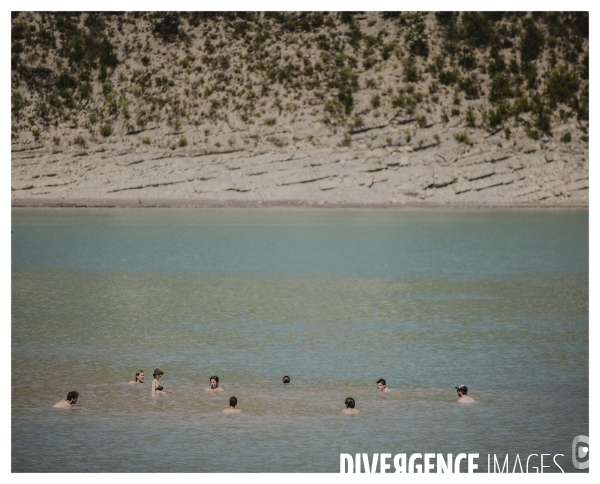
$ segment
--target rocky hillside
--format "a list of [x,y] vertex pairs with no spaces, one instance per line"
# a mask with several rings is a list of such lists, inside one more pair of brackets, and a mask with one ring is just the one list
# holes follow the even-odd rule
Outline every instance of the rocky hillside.
[[310,203],[380,203],[587,204],[589,191],[589,147],[588,128],[589,86],[588,13],[454,12],[148,13],[52,13],[12,12],[12,202],[62,200],[73,201],[175,199],[193,201],[302,201]]

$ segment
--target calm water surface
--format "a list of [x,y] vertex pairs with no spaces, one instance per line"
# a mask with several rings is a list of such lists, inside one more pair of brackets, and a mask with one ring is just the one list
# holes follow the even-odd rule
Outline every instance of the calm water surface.
[[[12,209],[12,471],[17,472],[339,472],[339,453],[480,453],[480,470],[487,471],[487,453],[526,459],[531,453],[565,454],[556,461],[571,473],[571,440],[589,431],[588,212],[563,211],[445,211],[229,209]],[[151,371],[158,366],[165,372],[162,381],[170,396],[150,397]],[[81,393],[76,408],[67,411],[51,408],[73,388]],[[466,384],[477,403],[470,406],[457,405],[454,385]],[[213,373],[219,375],[225,391],[215,396],[203,391]],[[360,414],[351,418],[340,414],[347,396],[355,397]],[[229,416],[220,414],[234,394],[244,414]],[[145,369],[147,384],[127,385],[137,368]],[[384,376],[392,392],[379,396],[374,382]],[[282,386],[282,375],[291,375],[292,385]]]

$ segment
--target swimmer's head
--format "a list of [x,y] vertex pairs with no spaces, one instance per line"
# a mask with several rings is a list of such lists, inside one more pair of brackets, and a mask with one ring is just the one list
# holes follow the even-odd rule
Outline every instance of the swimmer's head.
[[214,389],[218,387],[219,377],[215,375],[210,377],[210,386],[213,390]]
[[72,404],[75,404],[78,398],[79,394],[77,391],[70,391],[67,396],[67,400]]
[[381,377],[378,381],[377,379],[377,384],[378,390],[383,391],[386,387],[386,380],[382,378]]
[[153,376],[156,377],[157,375],[161,375],[161,376],[163,375],[163,371],[157,368],[156,368],[153,373]]
[[345,404],[347,408],[354,408],[355,406],[355,400],[351,397],[347,397],[345,401]]
[[144,371],[140,369],[141,370],[137,370],[135,374],[135,378],[134,381],[142,383],[144,380]]
[[456,390],[459,395],[467,395],[468,390],[466,386],[464,385],[459,386],[455,387]]
[[237,398],[233,396],[229,399],[230,406],[235,408],[235,407],[237,404]]
[[286,376],[283,377],[283,383],[285,384],[290,383],[290,377],[286,375]]

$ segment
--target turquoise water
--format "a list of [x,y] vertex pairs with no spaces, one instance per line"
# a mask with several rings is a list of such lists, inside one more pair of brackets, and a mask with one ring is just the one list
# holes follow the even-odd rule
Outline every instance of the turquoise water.
[[[264,209],[12,209],[12,472],[339,472],[339,453],[480,453],[480,470],[487,471],[487,453],[526,459],[530,453],[565,454],[556,459],[566,472],[572,472],[571,440],[589,432],[588,212],[580,211],[439,211]],[[171,395],[152,398],[150,392],[151,373],[158,366],[165,372],[162,382]],[[73,389],[81,393],[76,407],[65,412],[51,406]],[[455,385],[466,384],[477,404],[464,407],[456,403]],[[211,375],[218,374],[225,391],[216,396],[202,391]],[[341,414],[345,397],[355,397],[360,414],[351,418]],[[231,395],[237,396],[242,415],[222,415]],[[148,384],[128,385],[136,368],[144,368]],[[377,395],[375,381],[386,377],[391,393]],[[290,387],[280,384],[284,373],[293,378]]]

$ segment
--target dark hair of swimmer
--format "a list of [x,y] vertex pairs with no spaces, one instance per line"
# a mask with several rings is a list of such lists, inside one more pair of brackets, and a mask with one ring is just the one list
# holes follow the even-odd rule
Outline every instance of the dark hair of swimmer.
[[214,379],[217,383],[217,385],[219,381],[219,377],[215,375],[216,376],[211,376],[209,380],[209,381]]
[[283,383],[290,383],[290,377],[286,375],[286,376],[283,377]]
[[234,397],[230,397],[229,402],[231,407],[235,407],[237,404],[237,398],[233,396]]
[[462,385],[454,388],[458,391],[459,391],[465,395],[467,395],[468,390],[466,386],[464,385]]
[[355,406],[355,401],[353,398],[349,397],[345,399],[345,404],[347,408],[354,408]]
[[77,399],[79,395],[79,394],[77,391],[70,391],[67,396],[67,400],[72,401],[70,400]]
[[382,383],[384,387],[385,385],[386,387],[386,380],[382,378],[381,378],[376,382],[377,384]]

